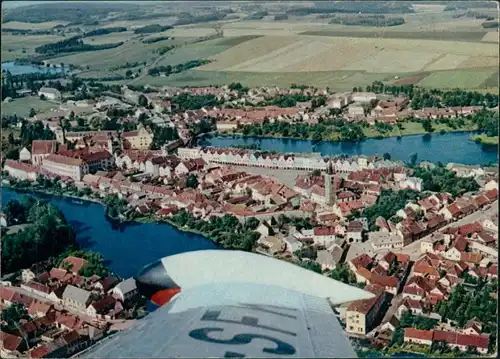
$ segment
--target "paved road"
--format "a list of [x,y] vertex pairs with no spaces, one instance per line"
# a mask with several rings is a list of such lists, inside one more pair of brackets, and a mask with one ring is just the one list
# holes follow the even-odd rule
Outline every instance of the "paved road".
[[[449,227],[455,227],[480,220],[481,221],[493,215],[498,215],[498,203],[496,200],[489,209],[477,211],[455,222],[453,222],[443,227],[440,231],[441,231]],[[385,249],[375,251],[368,241],[363,243],[352,243],[346,258],[346,261],[350,260],[364,253],[372,256],[378,253],[384,253],[388,251]],[[406,254],[410,255],[411,260],[416,260],[421,255],[420,248],[422,239],[432,239],[432,233],[422,238],[397,251]]]

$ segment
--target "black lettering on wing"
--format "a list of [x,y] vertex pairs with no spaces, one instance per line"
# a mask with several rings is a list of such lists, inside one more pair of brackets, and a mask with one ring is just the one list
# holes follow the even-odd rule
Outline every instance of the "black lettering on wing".
[[219,310],[207,310],[200,320],[205,321],[213,321],[227,323],[236,324],[240,324],[257,328],[261,328],[293,336],[297,336],[297,334],[293,332],[261,324],[258,323],[258,318],[247,316],[242,317],[241,321],[232,320],[219,318],[221,311]]
[[[263,339],[274,343],[277,346],[274,348],[270,347],[266,347],[261,350],[265,353],[280,355],[292,355],[296,353],[295,348],[290,344],[276,338],[270,336],[258,334],[251,334],[247,333],[234,335],[232,339],[216,339],[208,336],[209,333],[214,332],[221,332],[225,329],[212,327],[206,327],[190,330],[189,336],[194,339],[214,343],[232,345],[239,345],[250,344],[253,339]],[[231,355],[231,354],[244,355],[239,353],[229,352],[225,353]]]

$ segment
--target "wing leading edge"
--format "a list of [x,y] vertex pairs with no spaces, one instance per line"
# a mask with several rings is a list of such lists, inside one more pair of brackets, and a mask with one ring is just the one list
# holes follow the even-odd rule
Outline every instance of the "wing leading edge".
[[188,357],[325,357],[348,358],[357,357],[344,333],[327,299],[308,295],[276,286],[235,282],[204,285],[183,291],[174,297],[170,303],[147,316],[131,328],[119,333],[81,356],[87,358]]

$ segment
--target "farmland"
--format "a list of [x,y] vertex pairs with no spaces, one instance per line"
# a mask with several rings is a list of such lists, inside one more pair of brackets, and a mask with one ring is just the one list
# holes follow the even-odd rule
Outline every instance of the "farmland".
[[10,61],[19,58],[25,57],[30,54],[34,54],[34,48],[46,44],[59,41],[63,39],[63,37],[55,35],[25,35],[21,36],[2,33],[1,38],[2,42],[1,49],[1,55],[2,61]]
[[45,30],[50,29],[58,25],[64,25],[68,23],[66,22],[52,21],[48,22],[36,23],[30,23],[14,21],[10,21],[2,24],[3,29],[4,28],[12,29],[27,30]]
[[[274,21],[270,15],[261,20],[228,20],[220,21],[224,34],[223,38],[201,41],[206,37],[215,35],[214,22],[208,22],[185,25],[154,34],[140,35],[134,34],[134,28],[153,24],[174,25],[176,16],[116,21],[127,17],[110,18],[99,24],[98,28],[124,26],[127,31],[86,38],[85,43],[94,45],[124,42],[122,46],[111,49],[78,53],[53,58],[48,62],[78,65],[87,70],[79,75],[86,78],[102,78],[125,74],[127,69],[111,70],[127,62],[141,64],[132,70],[134,74],[146,69],[140,76],[133,80],[107,81],[122,84],[131,81],[136,84],[191,86],[240,82],[248,86],[265,85],[288,86],[293,83],[330,87],[335,90],[349,90],[356,86],[365,86],[377,80],[400,84],[416,84],[427,87],[484,89],[497,87],[498,61],[498,33],[481,27],[482,19],[463,16],[464,10],[445,11],[442,4],[415,4],[413,13],[396,14],[404,18],[405,24],[393,27],[368,29],[361,26],[347,26],[340,24],[329,24],[329,19],[318,19],[316,13],[305,16],[290,16],[288,20]],[[62,39],[56,35],[32,36],[16,36],[2,34],[2,60],[10,60],[31,54],[36,46]],[[148,67],[172,65],[209,58],[209,64],[166,77],[145,75]],[[160,56],[155,50],[177,44],[175,49]],[[147,44],[142,40],[166,36],[170,39]],[[28,28],[30,24],[10,22],[3,26]],[[32,24],[38,29],[52,27],[58,23]],[[480,11],[496,17],[495,11],[485,9]]]
[[35,96],[30,96],[17,99],[10,102],[2,102],[2,115],[13,115],[15,114],[19,116],[24,117],[28,116],[31,108],[35,109],[35,113],[42,113],[58,107],[58,104],[49,101],[41,100]]

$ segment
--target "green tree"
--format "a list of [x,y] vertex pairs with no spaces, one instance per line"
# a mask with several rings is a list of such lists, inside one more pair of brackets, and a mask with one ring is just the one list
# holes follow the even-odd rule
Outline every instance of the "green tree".
[[197,188],[199,184],[198,181],[197,177],[193,174],[190,174],[187,179],[186,182],[186,186],[192,188]]
[[144,107],[146,107],[148,105],[148,101],[146,97],[145,96],[141,94],[138,99],[138,102],[139,106]]
[[29,117],[34,117],[36,114],[36,110],[35,112],[34,108],[30,108],[29,113]]
[[391,160],[392,157],[391,157],[390,153],[387,153],[387,152],[383,154],[384,161],[385,160]]

